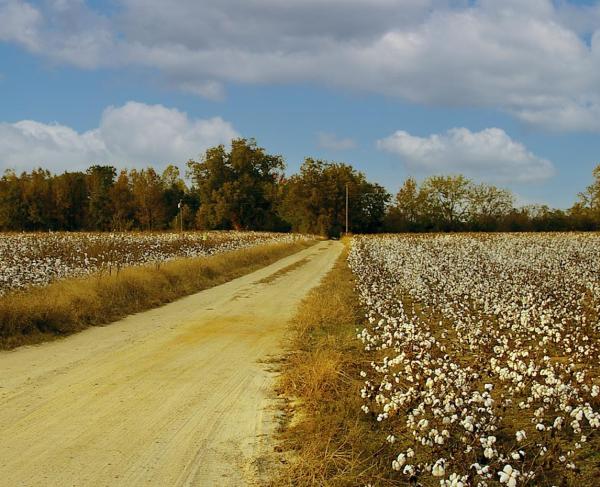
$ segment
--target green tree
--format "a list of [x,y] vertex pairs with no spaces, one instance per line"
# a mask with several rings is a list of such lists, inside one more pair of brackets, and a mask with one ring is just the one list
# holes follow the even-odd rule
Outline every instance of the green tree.
[[433,225],[435,230],[452,231],[463,229],[468,215],[469,205],[469,198],[472,188],[472,184],[470,180],[461,175],[455,176],[432,176],[426,179],[421,186],[422,198],[424,202],[425,210],[426,215]]
[[227,151],[223,145],[209,149],[200,162],[188,161],[189,173],[193,180],[200,202],[200,207],[197,214],[197,223],[200,228],[213,229],[253,229],[258,230],[273,229],[279,222],[275,209],[276,203],[273,198],[277,194],[276,187],[284,168],[283,159],[279,156],[269,154],[252,139],[237,139],[232,141],[231,151]]
[[501,220],[513,210],[514,206],[514,196],[510,191],[496,187],[495,185],[483,184],[472,185],[470,189],[468,214],[470,222],[470,229],[477,231],[481,230],[486,231],[491,231],[498,230]]
[[300,173],[291,177],[285,184],[280,211],[283,218],[290,223],[294,231],[314,233],[332,236],[338,236],[344,231],[346,214],[346,186],[349,194],[349,209],[348,213],[350,229],[355,232],[373,232],[381,230],[385,213],[386,205],[390,197],[386,190],[379,185],[368,182],[363,174],[357,171],[349,165],[341,163],[333,163],[307,158],[300,169]]

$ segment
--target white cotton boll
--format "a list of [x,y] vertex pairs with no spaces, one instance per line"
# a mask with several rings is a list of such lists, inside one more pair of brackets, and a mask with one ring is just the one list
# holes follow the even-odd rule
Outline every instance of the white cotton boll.
[[515,487],[517,483],[517,478],[519,475],[519,471],[515,469],[510,465],[505,465],[502,471],[498,473],[500,480],[499,478],[500,483],[505,484],[509,487]]
[[450,487],[464,487],[467,477],[461,477],[457,474],[456,473],[452,473],[447,481],[443,481],[439,484],[445,486]]
[[432,469],[432,475],[435,477],[443,477],[445,474],[444,461],[439,461],[434,464],[434,465]]
[[405,454],[401,453],[402,454],[399,454],[395,461],[398,466],[397,470],[400,470],[401,467],[404,466],[406,462],[406,458]]

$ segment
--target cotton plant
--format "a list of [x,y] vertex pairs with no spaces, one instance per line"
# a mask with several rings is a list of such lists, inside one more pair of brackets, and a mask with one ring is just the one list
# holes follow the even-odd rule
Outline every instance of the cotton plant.
[[538,485],[550,464],[557,478],[575,479],[584,438],[595,437],[600,427],[600,384],[598,377],[600,294],[600,236],[593,234],[383,236],[355,237],[348,259],[366,315],[367,326],[356,332],[373,361],[362,373],[363,411],[379,423],[391,446],[410,444],[413,455],[409,462],[406,449],[398,452],[390,467],[400,475],[419,480],[428,478],[443,485]]
[[140,232],[98,233],[69,233],[65,232],[47,233],[0,234],[0,296],[14,290],[24,290],[32,286],[44,286],[54,281],[104,272],[112,273],[128,266],[160,264],[177,258],[202,257],[240,249],[264,243],[291,242],[295,240],[309,238],[303,235],[260,232],[230,232],[144,233]]

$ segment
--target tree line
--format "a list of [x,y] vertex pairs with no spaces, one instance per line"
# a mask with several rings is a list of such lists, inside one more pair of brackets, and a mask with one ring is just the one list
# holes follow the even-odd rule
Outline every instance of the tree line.
[[107,231],[185,229],[222,229],[292,231],[337,236],[344,232],[346,216],[346,190],[349,194],[348,217],[351,231],[359,233],[414,231],[522,231],[591,230],[600,229],[600,165],[594,171],[594,183],[583,192],[572,208],[566,211],[540,206],[516,207],[514,197],[509,191],[487,184],[477,184],[463,176],[432,176],[419,183],[413,177],[406,180],[394,199],[381,185],[368,181],[364,174],[347,164],[307,158],[297,174],[285,178],[285,164],[281,156],[270,154],[253,140],[240,138],[232,141],[230,149],[222,145],[208,149],[200,160],[189,160],[185,179],[176,166],[170,165],[160,173],[151,168],[118,171],[111,165],[93,165],[86,170],[53,174],[42,168],[20,174],[8,169],[0,180],[0,231],[90,230]]
[[433,176],[426,179],[419,185],[414,178],[408,178],[398,192],[393,203],[388,208],[384,224],[384,230],[392,232],[471,231],[587,231],[600,229],[600,165],[594,171],[595,182],[578,195],[578,201],[568,210],[555,209],[544,205],[529,205],[516,207],[514,195],[510,191],[485,183],[477,184],[461,175],[453,176]]

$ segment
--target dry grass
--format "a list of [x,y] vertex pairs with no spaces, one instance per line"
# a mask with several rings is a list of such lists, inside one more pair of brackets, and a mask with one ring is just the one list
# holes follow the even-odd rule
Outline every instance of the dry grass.
[[20,345],[34,343],[77,332],[90,326],[106,324],[132,313],[138,312],[167,303],[176,299],[228,281],[272,263],[281,258],[310,246],[313,241],[263,245],[202,258],[179,259],[158,265],[126,268],[111,274],[101,274],[81,279],[70,279],[57,282],[42,288],[33,288],[25,292],[17,292],[0,297],[0,348],[13,348]]
[[353,285],[353,277],[346,263],[346,252],[344,252],[333,269],[323,281],[303,302],[293,322],[293,335],[289,347],[292,351],[284,364],[277,391],[288,399],[286,421],[279,436],[286,463],[278,472],[272,486],[350,486],[365,485],[370,482],[380,485],[400,485],[386,476],[392,452],[378,431],[378,425],[369,420],[360,409],[362,402],[359,391],[363,383],[359,374],[366,357],[355,335],[364,315],[358,304]]

